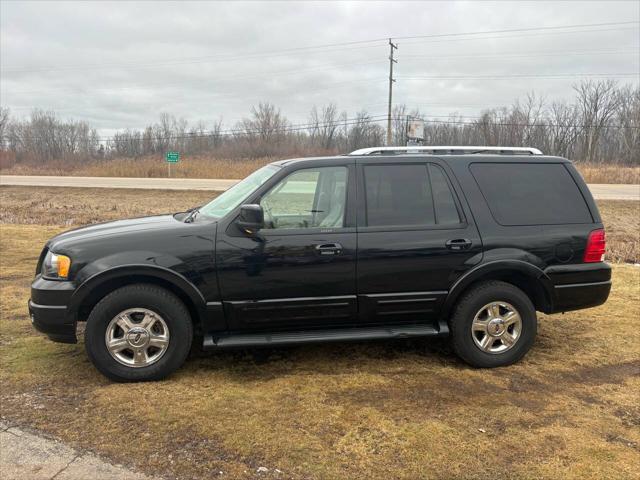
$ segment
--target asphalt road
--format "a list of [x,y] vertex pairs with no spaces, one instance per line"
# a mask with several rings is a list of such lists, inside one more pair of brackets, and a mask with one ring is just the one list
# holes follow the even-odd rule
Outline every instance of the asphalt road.
[[223,191],[239,181],[238,180],[214,179],[135,178],[121,177],[90,177],[68,176],[34,176],[0,175],[0,185],[6,185],[68,187],[117,188],[140,189],[199,190]]
[[[145,178],[101,177],[49,176],[20,176],[0,175],[0,185],[12,185],[50,187],[82,187],[105,188],[154,189],[224,191],[238,181],[225,179],[197,179]],[[609,200],[631,200],[640,201],[640,185],[612,184],[590,184],[589,188],[596,199]]]

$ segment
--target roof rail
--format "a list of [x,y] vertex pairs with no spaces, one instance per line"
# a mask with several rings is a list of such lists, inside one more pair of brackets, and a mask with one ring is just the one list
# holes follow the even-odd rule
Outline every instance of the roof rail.
[[377,147],[365,148],[353,151],[348,155],[382,155],[405,154],[420,153],[424,154],[445,155],[480,154],[529,155],[544,155],[539,149],[528,147],[476,146],[409,146],[405,147],[401,146],[396,147],[392,146],[388,147]]

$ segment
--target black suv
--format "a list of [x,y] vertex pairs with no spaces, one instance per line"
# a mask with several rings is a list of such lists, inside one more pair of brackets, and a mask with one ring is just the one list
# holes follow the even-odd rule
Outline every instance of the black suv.
[[569,160],[542,155],[535,149],[503,147],[390,147],[360,150],[344,156],[277,161],[261,168],[204,206],[187,212],[98,224],[60,234],[47,242],[38,262],[29,308],[34,326],[57,342],[76,342],[76,324],[86,321],[85,344],[90,359],[103,374],[117,381],[161,379],[182,365],[195,339],[205,350],[370,339],[449,336],[459,357],[475,367],[498,367],[521,360],[534,342],[537,326],[536,311],[551,313],[596,306],[606,301],[611,287],[611,268],[603,261],[606,242],[599,212],[585,183]]

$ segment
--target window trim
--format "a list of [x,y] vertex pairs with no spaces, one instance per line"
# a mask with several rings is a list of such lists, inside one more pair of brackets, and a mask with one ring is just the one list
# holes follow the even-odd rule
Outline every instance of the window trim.
[[[352,183],[354,174],[350,164],[339,164],[335,165],[311,166],[303,168],[299,168],[288,172],[265,191],[252,200],[255,204],[261,204],[262,199],[280,184],[292,175],[308,170],[317,170],[329,168],[344,168],[347,175],[345,185],[345,205],[343,215],[343,227],[321,227],[299,228],[264,228],[259,231],[264,237],[275,236],[282,234],[287,235],[315,234],[350,233],[351,228],[355,234],[355,226],[351,220],[353,215],[349,208],[355,199],[351,199],[353,187]],[[314,203],[316,202],[317,190],[314,194]]]
[[[358,163],[357,168],[358,172],[358,189],[363,193],[359,196],[358,205],[358,231],[365,232],[419,231],[438,230],[459,230],[467,228],[469,224],[456,190],[447,171],[443,166],[436,162],[423,160],[419,161],[393,162],[395,161],[384,162]],[[395,167],[404,165],[420,165],[425,167],[433,201],[434,217],[434,221],[437,221],[437,216],[430,169],[432,166],[441,170],[452,196],[460,221],[459,223],[443,224],[426,224],[371,226],[367,225],[367,210],[366,189],[365,168],[369,166],[388,166]]]

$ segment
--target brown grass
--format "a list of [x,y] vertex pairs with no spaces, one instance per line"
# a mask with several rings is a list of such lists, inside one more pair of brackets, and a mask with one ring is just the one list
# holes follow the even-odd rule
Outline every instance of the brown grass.
[[[15,164],[12,168],[1,169],[0,173],[10,175],[98,176],[112,177],[163,178],[168,176],[168,165],[161,156],[156,158],[124,159],[105,160],[98,162],[77,163],[59,162],[52,162],[46,165]],[[255,159],[224,159],[201,157],[181,158],[179,163],[171,165],[171,178],[205,178],[238,179],[243,178],[257,169],[277,159],[273,158]]]
[[605,227],[607,239],[607,261],[620,262],[640,263],[640,202],[634,201],[606,200],[599,200],[597,203]]
[[100,189],[55,187],[39,188],[12,186],[1,186],[0,191],[0,224],[37,224],[44,225],[77,226],[106,221],[148,215],[179,212],[206,203],[219,193],[207,191],[137,190],[133,189]]
[[640,166],[609,165],[582,163],[576,163],[575,165],[587,183],[594,184],[640,184]]
[[[85,163],[53,162],[43,165],[6,163],[7,167],[0,163],[0,173],[10,175],[61,175],[84,176],[128,177],[145,178],[150,177],[157,178],[168,177],[167,165],[162,156],[133,159],[119,159],[89,162]],[[181,178],[206,178],[241,179],[261,166],[280,158],[244,159],[223,159],[205,156],[184,156],[179,163],[171,166],[172,177]],[[577,162],[576,166],[588,183],[623,184],[640,184],[640,166],[616,165],[605,165]]]
[[[615,265],[613,293],[606,306],[554,316],[540,315],[539,334],[532,351],[517,365],[490,371],[470,369],[454,357],[442,341],[406,341],[297,347],[266,352],[242,351],[193,356],[177,374],[162,382],[124,385],[110,383],[92,368],[81,345],[56,345],[32,331],[25,308],[35,264],[43,242],[66,226],[12,223],[0,225],[0,403],[3,421],[38,428],[74,445],[90,449],[153,474],[182,479],[211,478],[381,478],[497,478],[636,478],[640,445],[640,411],[637,400],[640,383],[640,267]],[[63,198],[59,189],[44,189],[31,196],[17,187],[0,188],[3,210],[15,211],[15,220],[26,219],[23,204],[31,206],[32,218],[48,223],[53,219],[112,219],[113,215],[161,212],[153,192],[97,191],[66,191]],[[615,202],[600,202],[603,214],[623,222],[633,213]],[[191,202],[182,192],[162,192],[163,200]],[[66,205],[47,218],[45,201]],[[255,473],[260,465],[270,469],[266,474]],[[81,210],[84,205],[92,207],[85,217]]]

